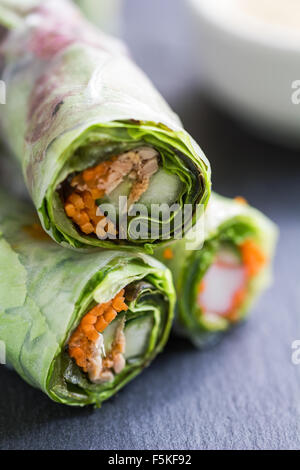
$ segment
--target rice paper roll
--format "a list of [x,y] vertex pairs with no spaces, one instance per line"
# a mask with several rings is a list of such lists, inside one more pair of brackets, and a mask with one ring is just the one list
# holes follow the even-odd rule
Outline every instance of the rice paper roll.
[[0,342],[6,346],[7,361],[25,381],[46,393],[52,400],[69,405],[80,406],[92,404],[98,407],[142,371],[162,349],[167,340],[172,322],[175,297],[170,271],[157,261],[144,254],[106,250],[82,255],[73,250],[63,249],[53,242],[44,232],[32,207],[13,199],[1,190],[0,195]]
[[[0,22],[3,26],[0,45],[1,77],[5,82],[7,91],[5,113],[1,113],[0,122],[3,136],[22,166],[25,180],[43,226],[49,235],[62,245],[80,249],[93,247],[120,248],[145,248],[150,253],[153,247],[174,239],[183,229],[182,217],[176,217],[186,204],[191,208],[190,225],[196,224],[198,204],[207,205],[210,193],[210,166],[201,149],[183,128],[179,119],[172,111],[147,78],[133,63],[122,44],[98,31],[82,17],[78,9],[66,0],[30,1],[25,2],[0,0]],[[162,217],[149,211],[153,204],[174,207],[170,214]],[[100,208],[108,205],[114,210],[115,218]],[[137,204],[143,205],[146,214],[135,209]],[[136,233],[140,222],[143,227],[142,233]],[[119,224],[125,214],[126,224]],[[154,224],[156,231],[150,231]]]
[[229,199],[213,193],[206,212],[204,222],[199,229],[203,230],[204,241],[200,244],[199,249],[188,250],[185,239],[165,248],[156,250],[156,256],[160,259],[171,269],[174,279],[178,299],[177,308],[176,331],[180,334],[189,338],[196,346],[201,347],[213,344],[220,339],[223,334],[245,319],[254,303],[262,292],[270,285],[272,278],[272,261],[274,254],[278,233],[276,225],[259,211],[249,206],[243,198]]
[[120,21],[122,5],[122,0],[75,0],[75,2],[81,9],[87,18],[103,30],[110,33],[115,33],[119,31],[120,25]]

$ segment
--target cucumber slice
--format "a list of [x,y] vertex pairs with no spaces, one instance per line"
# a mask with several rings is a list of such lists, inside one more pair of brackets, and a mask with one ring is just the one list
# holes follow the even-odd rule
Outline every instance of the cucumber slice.
[[104,331],[103,333],[104,345],[106,354],[111,350],[112,344],[115,337],[117,328],[120,322],[120,320],[121,319],[117,318],[111,322]]
[[[107,197],[107,201],[115,207],[117,215],[118,213],[119,215],[119,197],[122,196],[127,196],[128,198],[132,185],[132,181],[131,181],[127,178],[114,190]],[[99,201],[102,202],[104,201]]]
[[177,202],[182,189],[182,183],[180,179],[177,175],[169,173],[162,168],[160,168],[157,173],[152,176],[149,187],[139,200],[138,203],[144,204],[148,206],[152,204],[159,204],[163,203],[170,204]]
[[[128,321],[125,325],[125,332],[126,343],[125,358],[129,359],[143,356],[147,350],[153,325],[153,320],[151,315],[142,315],[144,316]],[[117,328],[122,318],[117,318],[105,329],[103,333],[104,345],[106,353],[110,351],[114,340]]]
[[150,337],[153,326],[153,319],[151,315],[144,315],[144,316],[131,320],[126,323],[125,329],[126,345],[125,358],[130,359],[143,356],[146,352],[148,347]]
[[[157,173],[152,176],[149,187],[139,200],[138,203],[144,204],[149,207],[152,204],[158,204],[165,203],[169,205],[178,201],[182,188],[182,184],[178,176],[171,174],[160,168]],[[115,206],[117,213],[119,213],[119,196],[128,196],[132,186],[132,182],[127,178],[107,197],[107,201]]]

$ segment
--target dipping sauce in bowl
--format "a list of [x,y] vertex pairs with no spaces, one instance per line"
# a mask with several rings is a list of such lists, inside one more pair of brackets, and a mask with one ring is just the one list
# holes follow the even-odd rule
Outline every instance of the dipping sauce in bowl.
[[240,4],[240,8],[247,15],[256,19],[273,25],[298,31],[300,34],[300,4],[299,0],[235,0],[237,4]]
[[200,84],[217,104],[227,109],[241,121],[270,140],[280,141],[292,146],[300,144],[300,88],[300,54],[300,0],[187,0],[191,12],[192,38],[195,60],[195,68],[198,72]]

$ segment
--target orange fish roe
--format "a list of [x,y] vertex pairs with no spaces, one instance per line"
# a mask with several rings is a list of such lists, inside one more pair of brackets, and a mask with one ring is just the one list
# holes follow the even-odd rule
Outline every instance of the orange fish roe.
[[242,257],[243,262],[246,267],[248,276],[253,277],[258,274],[263,267],[267,263],[267,259],[265,255],[255,242],[252,240],[247,240],[240,246]]
[[116,317],[119,312],[128,310],[128,307],[125,302],[124,289],[122,289],[113,299],[105,303],[97,305],[88,313],[84,316],[77,328],[71,336],[68,344],[70,357],[74,359],[77,365],[82,368],[84,372],[91,373],[95,365],[95,361],[99,355],[99,352],[97,348],[97,342],[99,339],[99,333],[102,333],[106,328]]
[[108,233],[116,233],[109,220],[105,225],[106,217],[101,215],[97,216],[97,206],[96,201],[111,193],[127,176],[133,183],[128,199],[128,206],[136,202],[147,189],[152,175],[158,170],[157,152],[150,147],[128,152],[118,156],[114,156],[109,160],[104,161],[93,167],[85,170],[73,178],[71,182],[71,186],[74,190],[65,202],[64,207],[66,214],[74,223],[78,225],[82,232],[87,235],[94,233],[98,235],[97,231],[97,227],[100,221],[105,222],[101,229]]
[[166,248],[163,253],[163,255],[164,259],[169,260],[173,259],[174,258],[174,254],[171,248]]
[[[105,218],[104,216],[97,216],[97,208],[96,201],[97,197],[93,197],[93,195],[87,191],[82,192],[82,193],[74,191],[68,198],[65,204],[65,211],[68,217],[72,219],[80,228],[83,233],[87,235],[92,233],[96,233],[97,226],[99,222]],[[105,194],[102,192],[102,196]]]

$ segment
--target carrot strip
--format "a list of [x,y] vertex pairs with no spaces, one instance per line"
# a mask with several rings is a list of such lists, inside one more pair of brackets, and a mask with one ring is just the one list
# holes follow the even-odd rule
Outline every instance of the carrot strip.
[[174,255],[174,254],[171,248],[166,248],[163,253],[163,255],[164,259],[169,260],[173,259]]
[[244,197],[240,196],[237,196],[233,199],[237,202],[243,205],[248,205],[248,203],[246,199]]
[[240,246],[242,257],[243,262],[246,267],[248,276],[253,277],[257,275],[261,270],[266,263],[267,259],[265,255],[255,242],[252,240],[247,240]]

